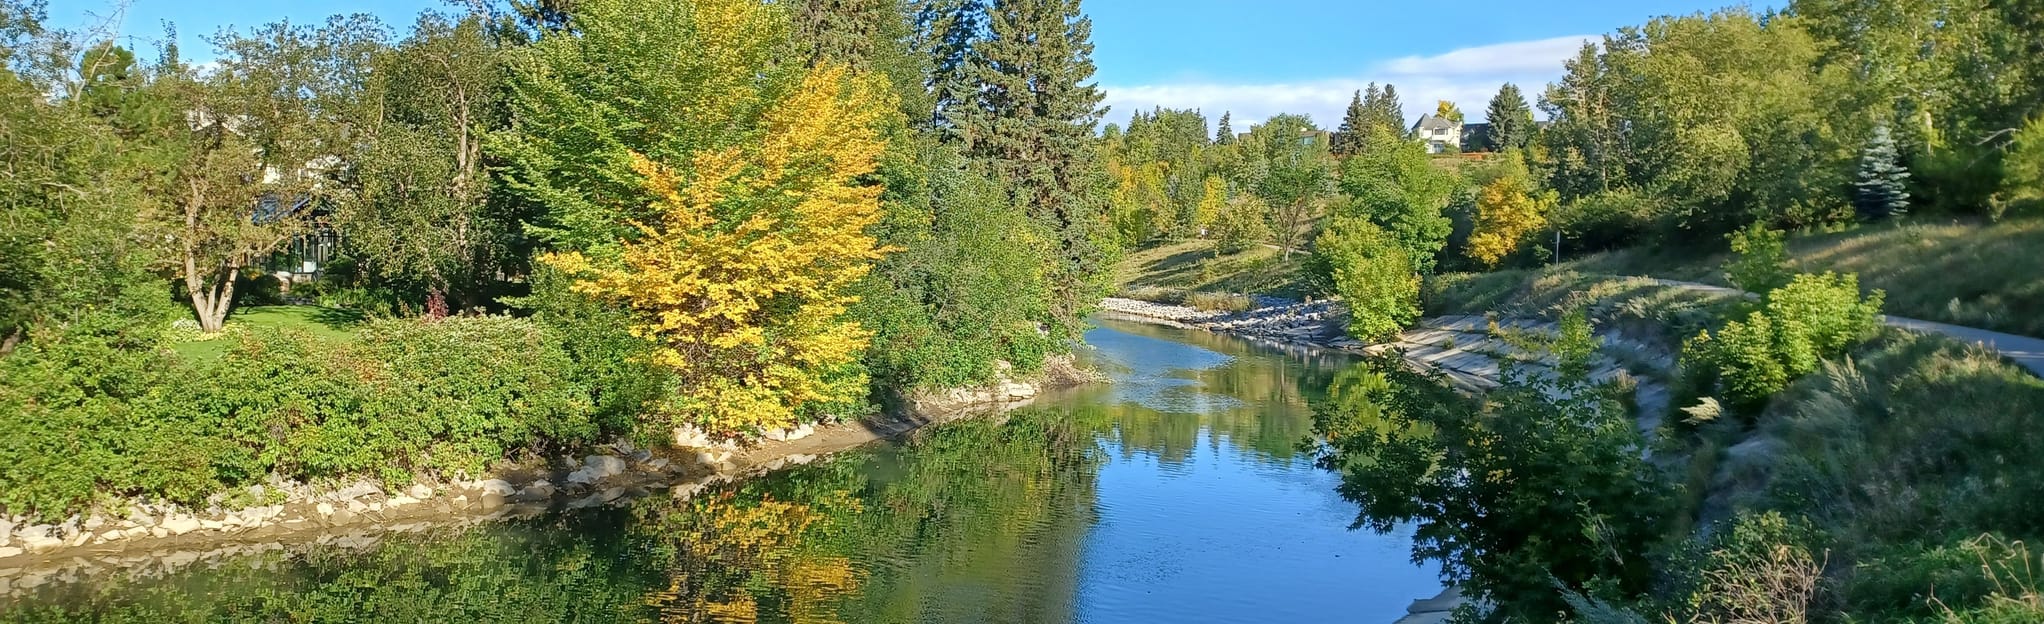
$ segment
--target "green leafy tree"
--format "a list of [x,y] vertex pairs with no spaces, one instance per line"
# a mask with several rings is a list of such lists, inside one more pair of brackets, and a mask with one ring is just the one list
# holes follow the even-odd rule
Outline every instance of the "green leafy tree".
[[1857,180],[1854,186],[1853,201],[1855,208],[1862,220],[1877,220],[1900,216],[1907,213],[1910,197],[1907,188],[1910,173],[1902,164],[1893,139],[1886,126],[1878,126],[1862,153]]
[[[1628,598],[1646,591],[1654,575],[1645,554],[1661,537],[1660,519],[1667,509],[1666,487],[1640,453],[1645,443],[1622,404],[1587,378],[1596,342],[1579,311],[1571,315],[1556,345],[1557,375],[1542,375],[1508,369],[1501,387],[1482,396],[1479,407],[1456,395],[1440,378],[1411,371],[1395,354],[1364,363],[1391,383],[1369,389],[1365,396],[1316,404],[1315,427],[1328,441],[1319,465],[1342,473],[1341,494],[1361,507],[1355,525],[1385,533],[1414,523],[1414,559],[1441,561],[1444,579],[1495,605],[1500,615],[1541,622],[1566,609],[1560,589],[1578,592],[1593,585]],[[1369,404],[1373,423],[1359,422],[1358,403]]]
[[1862,298],[1855,274],[1799,274],[1785,285],[1766,294],[1764,308],[1749,313],[1744,319],[1730,321],[1715,333],[1702,332],[1683,346],[1684,369],[1698,386],[1719,392],[1735,405],[1751,409],[1761,406],[1790,382],[1817,369],[1821,359],[1842,357],[1852,346],[1870,337],[1880,327],[1879,312],[1885,294],[1878,290]]
[[158,85],[185,114],[153,128],[149,139],[163,165],[153,172],[152,191],[166,206],[150,212],[166,262],[181,280],[203,331],[220,331],[233,304],[237,278],[316,225],[319,204],[332,199],[334,168],[348,156],[348,136],[359,136],[361,118],[357,116],[373,54],[382,46],[383,27],[365,16],[333,18],[320,27],[271,24],[244,35],[223,32],[214,42],[223,51],[216,67],[203,73],[184,67],[166,67]]
[[1302,115],[1280,114],[1253,128],[1244,146],[1246,160],[1243,184],[1270,207],[1274,242],[1282,248],[1282,254],[1287,257],[1294,251],[1312,218],[1319,214],[1334,187],[1334,161],[1325,142],[1313,139],[1317,132],[1310,119]]
[[1495,151],[1524,149],[1530,144],[1535,126],[1531,109],[1519,87],[1511,83],[1505,83],[1491,100],[1486,111],[1488,130],[1486,138],[1489,147]]
[[1397,140],[1390,129],[1379,126],[1372,129],[1372,138],[1365,143],[1370,147],[1341,163],[1339,187],[1350,201],[1336,212],[1362,215],[1382,227],[1403,244],[1420,274],[1432,274],[1438,256],[1453,231],[1453,223],[1442,211],[1458,185],[1454,175],[1433,165],[1423,143]]
[[1392,338],[1418,318],[1420,276],[1409,252],[1401,242],[1370,220],[1359,216],[1336,216],[1315,241],[1315,265],[1323,268],[1334,291],[1342,296],[1350,312],[1348,334],[1362,340],[1375,342]]
[[1247,250],[1269,239],[1270,235],[1268,209],[1261,199],[1253,195],[1243,194],[1229,198],[1218,213],[1211,229],[1211,235],[1216,241],[1216,251],[1225,254],[1232,254]]
[[491,203],[492,180],[484,165],[484,138],[501,126],[501,55],[480,15],[453,17],[431,12],[421,15],[407,39],[375,56],[367,97],[374,103],[355,162],[353,192],[340,201],[336,225],[346,233],[346,245],[364,268],[385,280],[452,297],[460,309],[483,305],[495,276],[522,272],[515,245],[520,237],[515,221]]

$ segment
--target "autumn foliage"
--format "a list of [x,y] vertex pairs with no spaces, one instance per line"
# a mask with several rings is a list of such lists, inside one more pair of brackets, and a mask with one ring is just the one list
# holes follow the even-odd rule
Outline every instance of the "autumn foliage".
[[849,289],[886,252],[866,230],[880,218],[879,187],[859,183],[875,170],[885,144],[876,127],[892,105],[880,83],[828,64],[814,69],[764,114],[761,139],[756,143],[699,151],[682,168],[633,153],[633,170],[641,175],[657,220],[632,224],[640,237],[624,242],[619,258],[601,261],[575,251],[544,256],[545,263],[579,276],[574,290],[625,306],[638,316],[633,333],[657,344],[651,360],[677,374],[679,396],[664,410],[673,420],[723,431],[783,426],[813,406],[850,403],[863,397],[867,380],[856,364],[871,335],[844,315],[856,298]]

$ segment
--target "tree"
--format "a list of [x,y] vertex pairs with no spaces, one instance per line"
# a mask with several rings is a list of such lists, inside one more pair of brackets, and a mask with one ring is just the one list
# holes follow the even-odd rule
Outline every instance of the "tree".
[[1246,186],[1272,210],[1272,227],[1275,243],[1281,247],[1283,255],[1288,258],[1303,235],[1305,226],[1321,209],[1334,184],[1333,161],[1325,143],[1310,137],[1316,130],[1308,117],[1291,114],[1280,114],[1253,128],[1246,144]]
[[1393,353],[1363,363],[1389,383],[1360,387],[1361,394],[1315,405],[1315,429],[1329,440],[1318,464],[1342,474],[1340,494],[1360,507],[1356,525],[1387,533],[1416,523],[1413,559],[1441,561],[1444,579],[1495,605],[1498,615],[1524,621],[1548,621],[1566,608],[1556,588],[1578,592],[1591,583],[1629,598],[1646,590],[1654,576],[1645,554],[1662,535],[1668,500],[1657,470],[1642,458],[1644,441],[1623,404],[1588,378],[1596,342],[1581,311],[1568,316],[1552,349],[1557,363],[1554,376],[1507,368],[1502,386],[1484,394],[1474,406],[1437,377],[1412,371]]
[[1091,23],[1081,12],[1078,0],[1001,0],[986,8],[985,38],[972,42],[964,71],[974,88],[948,116],[962,137],[962,145],[968,158],[1003,181],[1015,194],[1014,200],[1055,236],[1058,252],[1052,273],[1058,299],[1054,309],[1060,328],[1075,327],[1082,309],[1089,304],[1111,259],[1100,192],[1101,175],[1094,159],[1094,129],[1102,113],[1103,94],[1089,81],[1093,74]]
[[1422,274],[1432,274],[1439,253],[1453,231],[1453,222],[1442,212],[1457,185],[1454,175],[1433,165],[1423,143],[1397,140],[1392,130],[1381,126],[1373,127],[1368,149],[1342,163],[1338,188],[1351,200],[1339,212],[1363,216],[1382,227],[1405,247],[1417,271]]
[[1535,125],[1529,105],[1518,87],[1511,83],[1505,83],[1491,100],[1486,112],[1488,127],[1487,141],[1490,148],[1497,151],[1513,149],[1524,149],[1529,145]]
[[[1365,107],[1362,91],[1356,91],[1345,112],[1343,119],[1334,136],[1331,151],[1338,156],[1348,156],[1360,152],[1362,144],[1367,138],[1371,123],[1369,112]],[[1369,88],[1373,99],[1379,94],[1373,82]]]
[[1405,116],[1402,105],[1394,85],[1386,83],[1380,92],[1378,100],[1373,104],[1366,102],[1366,106],[1369,110],[1370,123],[1376,126],[1389,128],[1393,135],[1403,140],[1406,129]]
[[496,275],[521,263],[512,246],[518,235],[516,224],[490,205],[491,179],[484,166],[483,138],[502,126],[500,80],[504,68],[481,15],[454,18],[431,12],[421,15],[408,39],[376,56],[368,90],[375,117],[368,122],[360,153],[355,155],[354,192],[338,204],[337,224],[346,234],[345,244],[366,269],[386,279],[451,296],[462,309],[484,303],[486,288]]
[[1218,213],[1209,234],[1216,240],[1215,250],[1218,254],[1229,254],[1238,253],[1252,248],[1268,239],[1270,235],[1268,207],[1261,199],[1253,195],[1242,194],[1229,198]]
[[675,383],[650,416],[651,425],[696,425],[721,432],[777,426],[861,399],[868,381],[858,362],[870,335],[846,314],[856,297],[852,288],[885,252],[867,230],[882,218],[879,197],[886,187],[869,183],[886,148],[884,126],[902,123],[885,79],[826,62],[813,68],[784,61],[789,24],[785,6],[740,0],[582,0],[577,3],[576,36],[548,37],[510,57],[512,126],[493,142],[505,165],[508,191],[539,209],[531,228],[551,250],[541,258],[548,269],[574,277],[570,289],[624,311],[633,334],[652,345],[648,362],[672,373]]
[[1879,220],[1903,215],[1907,212],[1909,204],[1907,185],[1910,173],[1901,163],[1892,137],[1886,126],[1877,126],[1862,154],[1857,181],[1854,186],[1853,201],[1855,208],[1862,220]]
[[624,243],[617,262],[594,261],[576,251],[546,256],[542,260],[581,278],[575,290],[619,302],[642,315],[635,332],[658,343],[653,362],[678,373],[681,396],[674,407],[675,424],[697,424],[713,431],[779,427],[818,407],[853,402],[864,395],[865,376],[850,372],[871,335],[844,315],[856,298],[849,290],[885,252],[865,230],[879,220],[878,187],[860,186],[857,179],[873,172],[884,145],[876,128],[888,103],[878,79],[852,75],[841,66],[823,65],[809,72],[790,94],[766,104],[758,147],[736,146],[696,153],[686,173],[641,156],[633,160],[655,202],[658,220],[637,225],[642,237]]
[[1548,216],[1556,202],[1551,191],[1536,191],[1523,173],[1502,176],[1482,187],[1478,197],[1478,214],[1468,244],[1468,256],[1488,267],[1493,267],[1516,250],[1529,235],[1547,226]]
[[1234,145],[1237,139],[1232,128],[1231,121],[1231,114],[1225,110],[1219,122],[1217,132],[1214,141],[1215,145]]
[[1350,312],[1349,334],[1357,339],[1374,342],[1389,339],[1418,319],[1420,276],[1410,254],[1401,242],[1367,219],[1359,216],[1336,216],[1315,242],[1316,264],[1326,267],[1330,283],[1343,298]]
[[173,272],[181,278],[203,331],[220,331],[233,304],[237,278],[316,225],[322,205],[332,197],[331,168],[346,156],[346,138],[354,133],[370,55],[381,45],[382,27],[362,15],[354,18],[334,18],[320,28],[274,23],[243,37],[225,33],[215,39],[222,52],[216,68],[202,75],[183,67],[167,67],[160,86],[185,113],[151,130],[163,164],[152,181],[156,196],[167,204],[154,222]]
[[1463,114],[1454,103],[1448,100],[1437,100],[1436,116],[1447,119],[1456,123],[1461,123],[1465,120]]

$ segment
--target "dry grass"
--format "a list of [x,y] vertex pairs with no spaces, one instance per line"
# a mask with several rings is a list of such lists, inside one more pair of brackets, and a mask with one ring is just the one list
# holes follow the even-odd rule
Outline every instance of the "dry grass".
[[1244,312],[1256,306],[1254,300],[1249,296],[1229,293],[1197,292],[1184,297],[1184,305],[1203,311]]
[[[1836,271],[1858,273],[1862,287],[1887,291],[1887,313],[2029,336],[2044,336],[2044,219],[2035,217],[1992,223],[1944,220],[1922,220],[1795,236],[1787,243],[1793,270],[1804,272]],[[1723,253],[1692,253],[1679,250],[1633,249],[1590,256],[1540,271],[1610,275],[1643,275],[1723,285]]]
[[1216,255],[1213,241],[1193,240],[1131,252],[1116,269],[1116,283],[1124,294],[1149,288],[1181,292],[1203,292],[1250,293],[1296,298],[1306,294],[1302,269],[1306,256],[1296,252],[1287,260],[1275,248],[1257,247],[1234,254]]

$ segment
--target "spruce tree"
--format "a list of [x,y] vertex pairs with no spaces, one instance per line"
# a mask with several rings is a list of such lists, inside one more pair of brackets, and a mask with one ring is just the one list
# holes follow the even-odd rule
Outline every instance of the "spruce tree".
[[1394,86],[1387,83],[1382,89],[1379,102],[1374,111],[1376,122],[1390,128],[1394,134],[1402,136],[1406,133],[1405,119],[1401,102]]
[[[1332,140],[1331,149],[1337,156],[1349,156],[1360,152],[1362,144],[1369,132],[1368,110],[1361,91],[1357,90],[1346,110],[1343,120]],[[1370,86],[1372,97],[1376,97],[1376,88],[1374,83]]]
[[1079,0],[995,0],[986,8],[986,38],[973,42],[965,66],[971,88],[964,103],[949,114],[971,161],[1010,186],[1013,199],[1054,236],[1059,257],[1050,268],[1050,281],[1057,288],[1054,312],[1069,330],[1077,327],[1079,313],[1094,293],[1109,259],[1102,216],[1105,207],[1095,186],[1102,181],[1093,158],[1094,129],[1103,113],[1103,94],[1090,80],[1095,70],[1090,39],[1091,21],[1081,12]]
[[1223,116],[1220,118],[1216,137],[1214,143],[1217,145],[1227,145],[1235,143],[1236,137],[1231,125],[1231,114],[1225,110]]
[[1906,186],[1910,174],[1901,163],[1897,149],[1889,130],[1884,124],[1876,127],[1873,135],[1863,153],[1854,193],[1854,206],[1862,220],[1877,220],[1901,215],[1907,212],[1909,196]]
[[1488,126],[1487,142],[1491,150],[1525,149],[1531,138],[1531,131],[1534,126],[1530,107],[1523,94],[1517,86],[1511,83],[1505,83],[1490,101],[1486,114]]
[[973,44],[980,36],[986,20],[985,7],[981,0],[917,0],[914,26],[915,50],[929,59],[928,91],[935,104],[930,119],[932,124],[945,130],[947,138],[956,139],[957,126],[952,117],[961,107],[970,106],[975,86],[968,67]]

